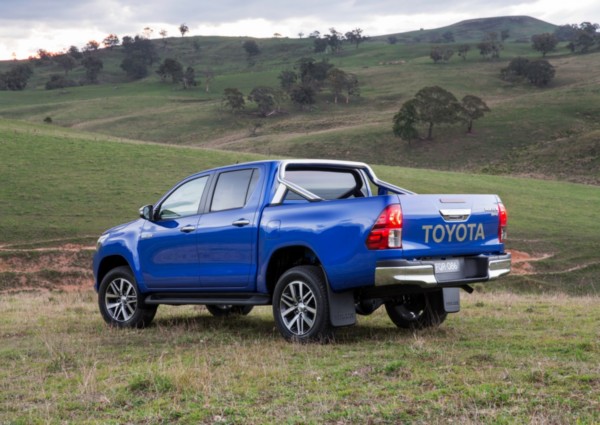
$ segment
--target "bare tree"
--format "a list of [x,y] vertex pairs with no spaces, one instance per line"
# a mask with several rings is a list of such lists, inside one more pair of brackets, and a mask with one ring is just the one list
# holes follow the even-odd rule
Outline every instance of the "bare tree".
[[189,33],[189,27],[184,23],[182,23],[179,27],[179,31],[180,31],[182,38],[188,31]]

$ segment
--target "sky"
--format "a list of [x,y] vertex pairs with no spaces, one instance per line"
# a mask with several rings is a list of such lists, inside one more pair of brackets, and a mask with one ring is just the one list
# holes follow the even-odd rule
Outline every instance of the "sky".
[[363,34],[372,36],[445,26],[467,19],[498,16],[527,15],[558,25],[569,23],[596,22],[600,21],[600,0],[503,0],[499,1],[479,0],[300,0],[293,1],[251,0],[53,0],[0,0],[0,60],[25,59],[40,49],[55,52],[63,51],[72,45],[82,48],[89,40],[102,41],[107,35],[113,33],[119,36],[142,34],[144,28],[149,27],[154,31],[149,38],[160,38],[159,30],[167,30],[167,36],[180,36],[178,26],[184,22],[190,29],[186,36],[206,35],[270,37],[277,33],[284,37],[297,37],[301,32],[307,35],[316,30],[325,33],[332,27],[343,33],[358,27],[364,30]]

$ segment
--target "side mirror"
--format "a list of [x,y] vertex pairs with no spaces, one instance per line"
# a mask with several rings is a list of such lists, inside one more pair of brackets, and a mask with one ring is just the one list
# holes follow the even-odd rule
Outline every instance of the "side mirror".
[[139,213],[140,217],[149,221],[153,221],[154,219],[154,212],[153,205],[145,205],[139,209]]

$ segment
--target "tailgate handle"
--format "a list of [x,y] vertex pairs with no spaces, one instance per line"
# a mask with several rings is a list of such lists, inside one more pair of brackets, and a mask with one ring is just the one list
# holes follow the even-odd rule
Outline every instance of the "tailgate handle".
[[441,215],[445,221],[466,221],[470,217],[471,213],[471,209],[440,209],[439,211]]

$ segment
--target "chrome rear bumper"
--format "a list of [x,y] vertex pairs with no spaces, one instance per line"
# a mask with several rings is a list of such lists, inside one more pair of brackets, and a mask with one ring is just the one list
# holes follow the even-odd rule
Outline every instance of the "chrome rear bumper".
[[489,256],[483,255],[471,257],[461,257],[462,266],[460,271],[449,273],[435,273],[435,264],[442,260],[429,260],[425,261],[405,260],[385,261],[377,264],[375,275],[375,286],[402,285],[416,285],[421,287],[452,286],[471,283],[491,281],[511,272],[511,254]]

